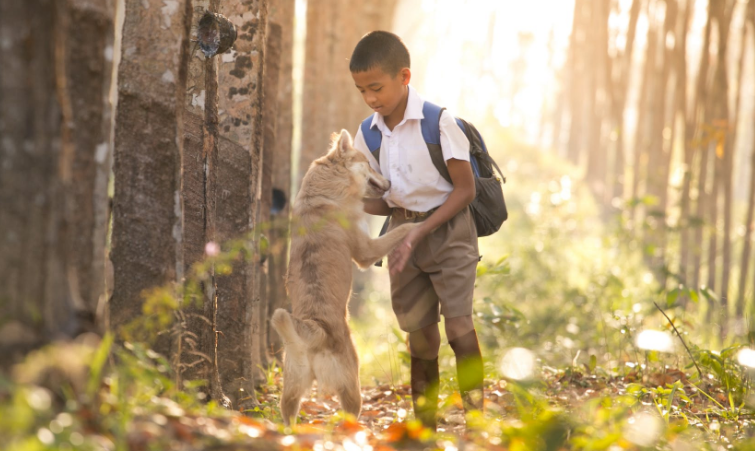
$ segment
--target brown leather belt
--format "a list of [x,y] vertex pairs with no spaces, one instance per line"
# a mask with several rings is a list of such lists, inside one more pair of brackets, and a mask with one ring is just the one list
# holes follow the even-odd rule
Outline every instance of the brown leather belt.
[[419,212],[413,211],[398,207],[394,207],[392,210],[392,215],[408,220],[419,219],[424,220],[437,210],[437,207],[430,210],[426,212]]

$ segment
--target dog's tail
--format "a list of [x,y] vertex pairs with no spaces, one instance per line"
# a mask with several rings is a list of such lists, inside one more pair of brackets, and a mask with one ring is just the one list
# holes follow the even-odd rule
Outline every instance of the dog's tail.
[[314,348],[319,347],[326,342],[327,335],[324,329],[314,321],[310,320],[300,320],[293,317],[284,309],[276,309],[271,318],[271,323],[283,340],[287,348],[292,345],[308,348]]

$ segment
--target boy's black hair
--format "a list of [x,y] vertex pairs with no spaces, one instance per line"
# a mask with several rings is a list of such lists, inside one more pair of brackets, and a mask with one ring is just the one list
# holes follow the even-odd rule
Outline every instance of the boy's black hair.
[[393,78],[403,67],[410,68],[410,57],[408,49],[397,35],[386,31],[372,31],[363,36],[356,46],[351,56],[349,68],[352,73],[368,71],[377,66]]

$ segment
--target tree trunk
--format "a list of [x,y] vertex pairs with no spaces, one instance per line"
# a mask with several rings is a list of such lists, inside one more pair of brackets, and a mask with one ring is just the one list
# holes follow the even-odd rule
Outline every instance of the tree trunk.
[[[208,240],[206,233],[207,210],[206,205],[207,194],[204,147],[204,112],[207,100],[205,81],[205,56],[194,47],[188,59],[186,90],[184,102],[182,171],[183,227],[182,241],[184,273],[189,277],[193,277],[192,267],[204,258],[205,244]],[[219,385],[212,377],[215,370],[214,333],[212,326],[212,299],[203,295],[201,299],[188,299],[188,305],[182,305],[183,321],[183,329],[179,335],[180,345],[175,368],[178,380],[206,380],[207,394],[222,403],[222,397],[217,393]],[[197,21],[209,8],[209,1],[194,0],[190,37],[197,36]],[[206,288],[202,286],[202,291],[206,293]]]
[[[695,212],[693,238],[691,242],[692,252],[692,283],[695,288],[700,288],[701,283],[702,256],[704,215],[706,210],[707,198],[706,188],[708,172],[709,146],[703,139],[702,125],[706,123],[711,114],[709,107],[710,77],[710,51],[712,28],[711,3],[715,0],[709,0],[708,15],[706,21],[705,34],[697,82],[695,107],[689,123],[689,134],[696,138],[696,146],[700,147],[698,163],[699,167],[697,178],[697,196],[695,204]],[[699,153],[693,151],[693,155],[689,158],[693,161],[694,153]]]
[[[294,0],[283,0],[270,7],[270,19],[281,26],[280,74],[278,84],[276,122],[276,136],[273,153],[272,207],[271,211],[272,227],[269,232],[268,279],[268,311],[270,315],[278,308],[288,307],[285,284],[285,275],[287,271],[290,200],[291,194],[291,160],[293,125],[293,48],[294,26]],[[272,354],[282,363],[282,355],[283,343],[278,334],[268,328],[268,345]]]
[[592,47],[588,53],[590,59],[587,66],[591,68],[588,73],[587,84],[592,87],[587,103],[588,114],[587,137],[587,156],[586,179],[595,197],[604,209],[611,201],[606,199],[606,172],[607,167],[606,144],[602,130],[603,118],[607,115],[606,100],[610,94],[609,82],[610,66],[610,60],[608,54],[608,22],[610,14],[610,2],[606,0],[591,1],[590,8],[590,39]]
[[4,44],[4,64],[0,77],[0,194],[0,315],[4,320],[0,328],[0,365],[8,364],[33,347],[53,339],[74,336],[85,330],[95,330],[95,314],[104,292],[104,249],[107,224],[107,200],[106,190],[110,159],[109,90],[112,71],[113,9],[110,2],[77,0],[53,2],[39,0],[28,2],[3,2],[0,6],[0,39]]
[[643,224],[645,210],[639,201],[646,195],[646,188],[639,185],[647,172],[651,134],[650,130],[652,126],[651,110],[647,105],[654,100],[650,96],[652,88],[653,75],[656,69],[655,59],[658,37],[657,25],[649,18],[649,28],[647,38],[647,44],[643,74],[640,87],[636,135],[633,156],[631,197],[632,205],[630,216],[632,224],[638,225]]
[[[733,198],[734,194],[733,189],[735,146],[738,134],[738,123],[741,110],[741,101],[744,67],[746,55],[747,23],[745,22],[742,26],[739,45],[740,49],[737,64],[736,86],[734,91],[735,103],[729,124],[725,150],[724,168],[725,172],[724,197],[724,234],[722,280],[722,298],[729,299],[729,283],[731,275],[732,253],[731,244]],[[736,321],[743,320],[744,309],[735,301]],[[732,4],[731,11],[732,16],[735,8]]]
[[[726,197],[725,191],[731,191],[726,178],[728,165],[727,148],[729,121],[728,92],[728,80],[726,64],[726,59],[730,26],[735,2],[731,0],[717,0],[711,4],[711,14],[716,21],[718,33],[718,42],[717,61],[714,81],[712,103],[712,125],[716,131],[716,148],[713,156],[714,160],[713,187],[711,193],[711,202],[709,206],[709,217],[711,232],[709,240],[708,265],[708,287],[715,292],[719,280],[718,267],[719,213],[720,197]],[[723,271],[721,277],[722,284],[719,297],[721,301],[720,311],[718,317],[721,337],[725,337],[728,318],[728,298],[727,287],[723,287]],[[722,246],[725,253],[730,253],[730,244],[725,243],[730,234],[726,228],[730,226],[731,218],[726,218],[726,211],[724,211],[724,234]]]
[[280,63],[282,30],[279,24],[268,23],[266,46],[263,90],[264,94],[263,113],[264,120],[263,124],[264,132],[260,198],[258,216],[259,232],[262,236],[260,250],[260,269],[258,273],[259,279],[261,300],[259,314],[254,318],[255,324],[252,337],[252,345],[253,359],[257,358],[262,367],[267,367],[269,363],[268,349],[269,301],[268,295],[270,253],[269,238],[272,227],[271,220],[271,209],[273,198],[273,186],[274,154],[276,138],[276,113],[278,106],[278,83],[280,76]]
[[[251,233],[257,225],[256,213],[259,209],[262,162],[263,124],[262,109],[263,67],[267,20],[267,0],[236,0],[221,3],[220,12],[235,24],[239,33],[233,51],[219,56],[219,127],[217,189],[217,242],[244,237],[251,239]],[[243,409],[256,405],[253,388],[255,378],[260,376],[259,362],[253,358],[252,333],[261,300],[260,288],[256,275],[259,268],[256,252],[251,260],[242,258],[234,267],[232,273],[217,278],[217,307],[216,312],[217,360],[224,392],[234,401],[234,406]]]
[[332,0],[326,2],[310,3],[307,12],[306,58],[304,71],[302,137],[302,149],[299,168],[299,180],[303,176],[312,161],[325,154],[332,133],[344,129],[355,130],[360,122],[371,113],[353,84],[349,68],[349,60],[354,48],[362,35],[375,29],[389,29],[397,0],[356,2],[345,0]]
[[[647,230],[646,240],[652,250],[652,255],[649,256],[650,265],[662,287],[666,285],[666,263],[665,259],[667,235],[666,224],[670,169],[674,137],[676,104],[674,96],[679,92],[675,83],[670,83],[676,50],[666,44],[668,37],[672,36],[677,43],[679,39],[676,32],[678,9],[677,0],[665,0],[665,13],[662,38],[664,42],[659,42],[659,53],[663,58],[654,81],[655,92],[653,93],[654,117],[652,121],[649,160],[647,176],[647,192],[658,200],[657,206],[651,208],[652,220]],[[666,130],[672,130],[669,135]]]
[[[683,130],[682,134],[684,138],[683,153],[684,173],[680,203],[680,214],[678,222],[680,233],[680,250],[678,274],[681,283],[686,286],[689,282],[690,260],[690,254],[689,250],[690,244],[690,191],[692,180],[692,166],[696,148],[692,142],[695,125],[693,116],[697,107],[696,101],[699,96],[699,88],[696,92],[692,113],[688,112],[687,89],[689,76],[687,70],[686,58],[687,52],[687,36],[694,4],[690,0],[686,0],[685,15],[682,29],[679,52],[677,53],[676,70],[678,77],[679,101],[677,105],[679,113],[683,119]],[[706,29],[702,54],[707,54],[709,36],[709,28]],[[701,58],[699,73],[704,75],[707,70],[707,58]],[[688,299],[684,298],[682,302],[686,306]]]
[[[169,8],[160,0],[126,0],[122,47],[123,51],[119,72],[119,98],[115,136],[115,185],[112,242],[112,258],[114,270],[114,291],[110,306],[111,327],[116,330],[141,314],[145,290],[178,282],[183,276],[182,239],[181,161],[183,146],[183,119],[191,14],[190,4],[184,0],[173,2]],[[169,356],[171,349],[169,331],[154,331],[163,332],[156,350]]]
[[633,0],[631,5],[625,50],[617,57],[612,65],[613,71],[618,72],[611,78],[617,78],[613,84],[610,97],[611,101],[611,128],[618,130],[613,157],[613,179],[608,181],[611,185],[611,200],[616,199],[624,200],[625,194],[625,163],[624,140],[624,114],[631,76],[632,61],[638,20],[642,4],[642,0]]
[[584,97],[585,91],[584,87],[586,66],[584,59],[586,42],[589,26],[587,15],[589,4],[586,0],[575,0],[572,29],[569,48],[569,112],[570,120],[567,150],[567,156],[572,163],[579,164],[585,140],[585,124]]
[[[743,248],[741,256],[738,295],[737,302],[737,318],[742,317],[747,308],[747,281],[752,250],[752,233],[755,226],[755,142],[752,143],[752,154],[750,164],[750,179],[745,224],[745,233],[743,241]],[[747,21],[745,27],[748,21],[752,30],[753,44],[755,44],[755,0],[748,0]],[[746,48],[747,40],[743,38],[742,43],[743,47]]]

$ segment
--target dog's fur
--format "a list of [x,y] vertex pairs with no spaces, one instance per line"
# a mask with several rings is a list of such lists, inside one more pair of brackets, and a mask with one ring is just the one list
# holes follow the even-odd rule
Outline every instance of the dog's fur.
[[283,309],[277,309],[272,316],[272,324],[284,341],[285,349],[281,411],[285,425],[296,421],[301,399],[309,390],[315,378],[322,393],[337,394],[345,411],[358,417],[361,409],[358,358],[347,323],[348,317],[347,308],[352,286],[352,259],[360,268],[367,268],[392,250],[416,224],[405,224],[376,239],[371,239],[364,227],[366,222],[362,198],[379,198],[390,188],[390,182],[371,169],[366,157],[352,147],[351,135],[343,129],[339,135],[334,134],[333,145],[327,155],[313,162],[304,178],[293,208],[293,220],[287,288],[292,304],[292,315]]

